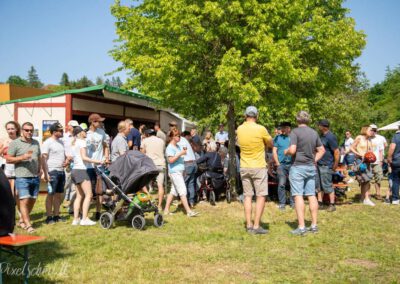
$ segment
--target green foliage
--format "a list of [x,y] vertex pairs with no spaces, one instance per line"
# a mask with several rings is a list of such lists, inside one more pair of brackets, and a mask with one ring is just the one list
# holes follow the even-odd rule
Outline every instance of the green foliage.
[[28,71],[28,83],[30,87],[37,88],[41,88],[43,87],[43,83],[40,80],[36,70],[33,65]]
[[370,116],[371,122],[375,123],[379,126],[383,126],[390,123],[400,120],[400,110],[398,106],[400,105],[400,66],[398,66],[392,70],[389,68],[387,68],[385,79],[384,81],[376,84],[370,89],[368,95],[368,99],[369,105],[371,109]]
[[94,84],[87,76],[83,76],[83,77],[77,80],[72,82],[71,85],[72,88],[75,89],[83,88],[87,87],[94,86]]
[[104,81],[102,77],[98,76],[97,78],[96,76],[96,85],[100,85],[104,84]]
[[7,79],[6,83],[15,85],[20,86],[27,86],[29,85],[28,81],[24,79],[17,75],[12,75]]
[[138,88],[142,92],[161,99],[163,103],[196,120],[209,121],[213,116],[213,124],[225,119],[229,103],[235,108],[237,118],[241,117],[245,106],[253,103],[261,109],[260,121],[268,125],[273,125],[282,119],[292,117],[296,111],[306,107],[312,112],[322,112],[324,107],[315,103],[345,90],[346,86],[354,80],[358,68],[351,63],[360,53],[365,44],[364,34],[354,30],[354,20],[346,16],[347,10],[342,7],[342,1],[288,1],[277,0],[265,2],[252,0],[232,1],[145,0],[139,5],[130,7],[122,6],[118,0],[112,7],[112,13],[117,19],[118,46],[110,52],[116,61],[120,61],[130,76],[125,86]]
[[60,85],[63,86],[70,86],[70,83],[68,74],[64,72],[62,75],[60,82]]

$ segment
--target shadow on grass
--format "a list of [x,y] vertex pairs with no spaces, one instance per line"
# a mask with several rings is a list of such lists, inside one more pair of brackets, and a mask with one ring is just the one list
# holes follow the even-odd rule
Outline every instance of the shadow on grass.
[[[261,228],[268,230],[270,229],[270,224],[268,223],[261,222],[260,225]],[[243,227],[246,228],[246,221],[243,221]]]
[[[45,278],[56,278],[57,275],[64,277],[68,276],[68,268],[71,264],[66,263],[56,267],[46,267],[56,260],[72,255],[73,254],[63,252],[63,247],[56,241],[46,241],[29,246],[29,269],[30,275],[28,279],[29,283],[39,283],[43,284],[58,283],[61,281],[50,280]],[[3,283],[23,283],[23,269],[24,263],[21,258],[1,252],[1,256],[3,277]],[[23,249],[19,252],[23,253]]]
[[[291,228],[294,229],[298,228],[298,222],[296,221],[288,221],[284,222]],[[305,226],[307,227],[311,226],[311,221],[305,221]]]

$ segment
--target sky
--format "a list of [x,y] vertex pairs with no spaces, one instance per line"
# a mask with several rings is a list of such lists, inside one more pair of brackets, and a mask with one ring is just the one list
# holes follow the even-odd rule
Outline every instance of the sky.
[[[110,12],[110,6],[114,0],[0,0],[0,82],[5,82],[10,75],[18,75],[25,78],[31,65],[35,67],[42,82],[46,84],[58,84],[64,71],[69,75],[70,80],[75,80],[85,75],[95,82],[96,76],[103,76],[120,66],[108,53],[114,46],[114,41],[117,37],[115,33],[115,20]],[[343,5],[351,9],[350,16],[355,19],[357,30],[363,30],[367,35],[367,44],[361,57],[356,60],[361,66],[371,84],[384,80],[386,67],[397,67],[400,63],[400,18],[397,14],[400,10],[400,0],[349,0]],[[127,75],[123,72],[119,72],[111,76],[119,76],[124,81]],[[121,3],[136,3],[138,2],[125,0]]]

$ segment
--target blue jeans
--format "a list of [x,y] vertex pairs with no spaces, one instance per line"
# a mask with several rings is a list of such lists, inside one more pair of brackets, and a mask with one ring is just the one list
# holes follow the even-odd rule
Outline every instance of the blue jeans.
[[194,164],[185,164],[185,174],[186,172],[185,179],[185,185],[186,183],[188,201],[189,203],[194,204],[196,199],[195,200],[196,194],[196,179],[197,167],[196,163],[192,163]]
[[313,165],[301,165],[295,166],[293,165],[290,170],[289,177],[291,188],[291,192],[292,196],[315,196],[315,185],[316,167]]
[[400,177],[400,167],[392,167],[392,201],[396,201],[399,200],[399,195]]
[[[282,205],[286,205],[286,185],[288,181],[289,172],[291,167],[291,164],[280,164],[277,169],[278,185],[278,194],[279,204]],[[292,195],[291,197],[290,195],[290,205],[294,204]]]
[[39,193],[40,181],[39,177],[20,178],[16,177],[15,185],[19,195],[19,199],[28,199],[26,198],[36,199]]

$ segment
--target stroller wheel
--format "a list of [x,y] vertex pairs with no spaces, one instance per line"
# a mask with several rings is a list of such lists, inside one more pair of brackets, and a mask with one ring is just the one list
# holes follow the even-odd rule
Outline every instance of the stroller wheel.
[[209,196],[209,201],[211,205],[215,206],[216,204],[216,198],[215,193],[214,191],[210,191]]
[[226,192],[226,199],[227,203],[231,203],[231,193],[229,189],[227,189]]
[[155,214],[154,219],[154,224],[156,227],[160,227],[163,226],[164,222],[163,216],[160,214]]
[[113,224],[114,220],[114,216],[112,214],[108,212],[105,212],[101,214],[100,219],[100,224],[103,229],[110,229]]
[[145,220],[143,216],[139,215],[135,215],[132,219],[132,221],[131,223],[133,228],[138,230],[142,230],[144,228],[145,224]]

